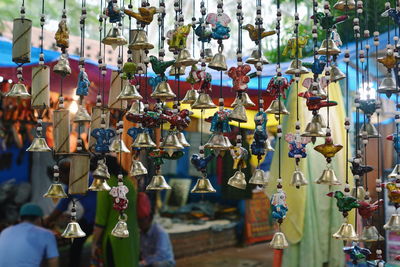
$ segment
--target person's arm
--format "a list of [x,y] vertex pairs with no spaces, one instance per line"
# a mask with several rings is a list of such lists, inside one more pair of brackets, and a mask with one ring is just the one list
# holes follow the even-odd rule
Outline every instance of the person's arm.
[[56,258],[51,258],[47,260],[47,266],[50,267],[58,267],[59,265],[59,261],[58,257],[54,257]]
[[50,231],[47,233],[46,240],[46,247],[45,256],[49,267],[58,267],[58,260],[59,254],[57,245],[56,240],[54,234],[53,235]]
[[57,205],[50,215],[45,218],[43,223],[44,225],[44,226],[48,227],[58,219],[60,215],[68,209],[68,207],[70,200],[69,198],[63,198],[61,199],[60,199]]
[[156,244],[156,249],[154,254],[147,257],[143,259],[143,263],[146,265],[151,265],[158,262],[169,260],[173,260],[173,255],[172,248],[168,233],[160,229],[157,233],[156,238],[155,236],[154,244]]
[[91,255],[94,257],[96,254],[96,250],[100,248],[101,246],[101,242],[104,231],[104,228],[97,225],[95,225],[93,231],[92,238]]

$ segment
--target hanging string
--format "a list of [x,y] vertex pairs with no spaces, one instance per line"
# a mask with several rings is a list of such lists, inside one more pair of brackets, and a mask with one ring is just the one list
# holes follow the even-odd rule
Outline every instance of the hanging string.
[[[281,79],[282,76],[280,62],[281,58],[280,53],[280,27],[281,15],[280,4],[280,0],[278,0],[277,3],[277,19],[276,23],[277,41],[277,64],[276,68],[277,72],[277,79]],[[279,180],[278,184],[278,188],[281,187],[281,183],[282,179],[281,174],[281,138],[282,134],[281,123],[281,116],[279,113],[278,122],[278,173]],[[278,95],[279,111],[281,110],[281,93],[279,89]]]
[[295,22],[295,27],[294,32],[295,30],[296,48],[296,52],[295,56],[296,64],[296,72],[295,76],[296,86],[296,119],[298,123],[299,121],[299,95],[298,97],[299,91],[299,83],[300,73],[298,72],[299,70],[299,21],[298,6],[298,2],[299,1],[295,0],[295,16],[294,14]]

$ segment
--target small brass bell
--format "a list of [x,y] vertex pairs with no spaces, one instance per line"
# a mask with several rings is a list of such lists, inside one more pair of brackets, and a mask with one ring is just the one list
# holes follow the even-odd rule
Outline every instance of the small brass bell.
[[184,146],[180,143],[178,138],[176,132],[174,132],[170,131],[162,143],[160,147],[164,149],[166,149],[179,150],[184,148]]
[[148,132],[143,132],[138,134],[132,145],[132,147],[137,148],[155,148],[156,146],[156,145],[151,138],[151,137]]
[[367,123],[363,123],[360,129],[360,133],[359,136],[362,137],[364,136],[364,133],[366,133],[366,136],[369,138],[377,138],[381,137],[379,133],[375,127],[371,122],[369,119]]
[[287,69],[285,73],[288,74],[294,75],[297,74],[304,74],[309,73],[308,69],[306,67],[302,66],[302,61],[298,59],[299,60],[293,59],[295,60],[292,60],[290,65],[288,69]]
[[114,25],[109,31],[106,37],[103,38],[102,43],[106,45],[110,45],[115,50],[117,46],[122,46],[127,44],[127,40],[122,36],[120,31],[117,26],[116,28]]
[[364,226],[362,233],[359,239],[360,241],[367,242],[375,242],[382,241],[385,239],[379,232],[375,226]]
[[392,77],[391,73],[388,73],[383,79],[381,83],[378,88],[377,92],[379,93],[386,94],[387,97],[390,97],[394,92],[394,94],[398,92],[395,79]]
[[43,197],[55,199],[66,198],[68,198],[68,196],[65,192],[64,188],[63,187],[60,183],[52,183],[49,188],[45,194],[44,193]]
[[72,72],[69,63],[68,58],[62,54],[61,55],[57,63],[53,68],[53,72],[60,75],[64,77],[70,75]]
[[322,116],[320,116],[322,115],[318,113],[314,115],[313,116],[312,121],[313,121],[321,125],[321,128],[326,128],[326,125],[324,120]]
[[229,115],[229,118],[234,121],[241,122],[247,122],[247,118],[246,111],[245,107],[241,104],[237,104],[233,110]]
[[353,188],[352,187],[351,194],[352,196],[356,198],[356,199],[360,201],[364,201],[365,200],[366,192],[363,186],[358,186]]
[[[210,138],[206,144],[203,146],[206,148],[218,150],[227,150],[231,148],[232,146],[232,145],[227,137],[226,137],[221,134],[212,134]],[[227,141],[228,139],[228,143]]]
[[183,65],[179,67],[174,65],[170,68],[169,74],[170,76],[174,76],[179,75],[177,76],[185,75],[186,66]]
[[153,176],[149,184],[146,188],[146,190],[167,190],[171,189],[171,188],[165,180],[164,176],[158,174]]
[[321,176],[314,182],[318,184],[331,185],[340,185],[341,183],[336,176],[334,172],[334,170],[329,167],[327,169],[323,170],[323,172]]
[[130,153],[130,151],[126,146],[123,140],[117,137],[118,138],[114,138],[114,139],[110,145],[109,150],[114,153]]
[[203,177],[198,179],[194,187],[192,188],[191,193],[215,193],[216,191],[212,185],[208,178]]
[[321,124],[313,120],[307,124],[305,131],[301,136],[306,137],[324,137],[325,135],[324,131],[322,129]]
[[138,176],[145,175],[149,172],[147,170],[141,161],[133,159],[132,162],[131,168],[130,172],[131,176]]
[[79,105],[78,110],[75,115],[73,121],[76,122],[89,122],[91,121],[91,117],[88,112],[85,106],[81,105]]
[[338,81],[346,78],[346,75],[339,69],[337,65],[333,65],[331,66],[330,75],[330,81],[332,82],[336,82]]
[[143,99],[143,98],[137,90],[135,86],[133,85],[128,81],[127,81],[124,86],[121,92],[118,96],[117,99],[122,100],[139,100]]
[[217,107],[213,102],[210,96],[206,93],[200,93],[198,97],[194,103],[191,106],[192,109],[212,109]]
[[176,134],[178,138],[179,144],[180,142],[183,146],[184,147],[190,147],[190,145],[186,139],[185,135],[181,132],[180,132],[176,133]]
[[263,185],[267,185],[268,183],[268,178],[266,174],[263,170],[259,169],[256,169],[253,174],[249,181],[250,184]]
[[229,178],[228,182],[228,186],[229,185],[236,188],[240,189],[245,190],[246,188],[247,183],[245,178],[245,174],[239,170],[240,171],[236,171],[233,176]]
[[256,65],[258,62],[262,62],[262,66],[263,65],[269,64],[268,60],[261,54],[260,53],[258,48],[256,48],[252,51],[251,55],[246,61],[247,64],[252,64]]
[[50,152],[51,150],[51,149],[47,144],[46,139],[42,137],[35,137],[32,142],[30,146],[26,149],[26,151],[31,152]]
[[110,176],[107,165],[106,166],[105,160],[98,160],[98,164],[97,168],[93,171],[92,176],[95,178],[106,179],[110,179]]
[[353,0],[340,0],[336,2],[333,7],[337,10],[344,11],[348,10],[352,10],[355,9],[356,5],[356,2]]
[[191,104],[195,103],[199,96],[199,95],[198,91],[194,89],[191,89],[187,91],[184,97],[181,102],[181,103],[186,104]]
[[274,99],[271,103],[267,110],[265,111],[266,113],[280,115],[278,114],[285,115],[289,115],[290,113],[286,108],[282,100]]
[[64,231],[61,235],[62,237],[72,239],[84,237],[86,236],[85,232],[83,232],[80,226],[77,222],[73,220],[69,223]]
[[131,30],[131,38],[132,38],[130,43],[128,46],[129,49],[134,50],[149,50],[154,48],[154,45],[148,42],[148,40],[146,32],[144,30],[134,29],[135,30]]
[[180,51],[176,60],[175,64],[177,67],[184,66],[190,66],[194,65],[198,63],[198,60],[195,59],[191,57],[190,52],[187,50],[189,49],[184,49]]
[[140,114],[144,112],[144,106],[143,102],[139,101],[133,101],[130,108],[127,112],[127,113],[136,114]]
[[314,96],[319,97],[323,99],[326,99],[327,97],[327,95],[325,91],[321,86],[320,83],[316,82],[312,82],[308,89],[308,92],[312,94]]
[[93,181],[89,188],[87,188],[91,191],[110,191],[111,189],[111,187],[110,187],[105,179],[94,177]]
[[204,58],[207,63],[210,62],[211,62],[211,61],[213,57],[212,49],[210,48],[205,48],[204,53]]
[[30,98],[31,96],[28,91],[26,87],[23,83],[17,82],[19,83],[14,84],[9,92],[4,96],[9,97],[10,97],[26,99]]
[[324,39],[320,47],[317,52],[318,54],[323,55],[336,55],[340,53],[341,51],[337,46],[335,42],[331,39],[328,40]]
[[152,91],[151,97],[154,99],[159,99],[162,101],[164,101],[168,99],[172,99],[176,97],[175,93],[172,90],[170,86],[167,82],[168,81],[163,81],[158,84],[153,92]]
[[215,54],[212,59],[210,63],[208,65],[209,68],[219,71],[226,71],[228,68],[226,63],[226,59],[224,55],[220,52],[216,54]]
[[332,235],[335,239],[338,239],[348,241],[358,241],[358,237],[354,229],[353,225],[346,222],[343,222],[338,231]]
[[388,176],[388,178],[396,178],[396,176],[400,174],[400,164],[396,164],[392,171],[391,172]]
[[245,108],[254,107],[256,106],[255,103],[254,103],[246,92],[243,92],[239,98],[238,94],[233,102],[232,101],[231,107],[236,107],[239,103],[243,105]]
[[127,215],[125,214],[122,215],[124,216],[119,216],[118,221],[114,228],[112,229],[111,234],[113,236],[120,238],[128,238],[129,236],[129,232],[127,222],[126,224],[127,219]]
[[383,227],[386,230],[390,231],[399,232],[400,230],[400,215],[396,213],[392,214],[389,220]]
[[301,171],[297,170],[295,170],[292,176],[292,178],[290,184],[296,187],[296,188],[300,188],[300,186],[303,186],[308,185],[308,182],[304,176],[304,175]]
[[269,244],[270,247],[274,249],[283,249],[288,247],[289,246],[285,236],[283,232],[278,232],[274,233],[273,237],[270,243]]

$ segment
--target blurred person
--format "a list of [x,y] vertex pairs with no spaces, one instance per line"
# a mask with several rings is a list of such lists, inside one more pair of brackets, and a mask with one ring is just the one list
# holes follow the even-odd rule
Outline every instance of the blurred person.
[[140,231],[140,257],[141,255],[140,267],[171,267],[175,266],[175,263],[173,251],[169,235],[157,222],[153,221],[153,215],[151,211],[151,206],[150,201],[146,193],[142,192],[138,194],[138,219]]
[[11,226],[3,230],[0,234],[0,267],[37,267],[42,266],[43,263],[47,263],[47,267],[58,267],[58,259],[59,255],[56,240],[54,234],[50,231],[41,227],[43,212],[41,208],[37,205],[32,203],[25,203],[20,210],[20,217],[21,221],[18,225]]

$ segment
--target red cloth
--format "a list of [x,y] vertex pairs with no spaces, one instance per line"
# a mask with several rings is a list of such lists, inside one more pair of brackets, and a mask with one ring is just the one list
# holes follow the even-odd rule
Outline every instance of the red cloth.
[[147,195],[147,194],[143,192],[139,192],[138,194],[137,203],[137,213],[138,219],[143,219],[149,217],[151,213],[151,205],[150,200]]

